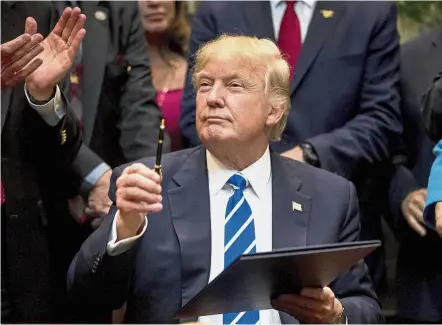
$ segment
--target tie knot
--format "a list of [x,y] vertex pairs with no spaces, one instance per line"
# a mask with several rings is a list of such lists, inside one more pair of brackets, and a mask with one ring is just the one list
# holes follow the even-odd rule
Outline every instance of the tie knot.
[[227,182],[227,184],[231,185],[236,191],[236,189],[240,189],[242,191],[245,189],[248,184],[248,182],[246,178],[240,174],[238,173],[237,173],[232,176],[231,176]]
[[288,10],[289,8],[293,10],[294,6],[296,5],[297,1],[289,0],[285,0],[284,2],[286,3],[287,7]]

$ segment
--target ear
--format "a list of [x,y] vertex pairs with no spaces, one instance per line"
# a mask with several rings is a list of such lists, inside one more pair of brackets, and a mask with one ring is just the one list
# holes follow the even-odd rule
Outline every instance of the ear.
[[273,127],[278,124],[281,119],[283,118],[284,112],[282,105],[276,105],[271,103],[270,106],[266,121],[266,126]]

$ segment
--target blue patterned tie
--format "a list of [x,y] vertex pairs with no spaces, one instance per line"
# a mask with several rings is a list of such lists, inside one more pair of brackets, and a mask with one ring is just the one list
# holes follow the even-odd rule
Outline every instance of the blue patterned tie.
[[[225,219],[224,254],[224,268],[226,268],[239,256],[243,254],[256,253],[255,231],[254,222],[251,209],[245,198],[243,191],[249,183],[242,175],[237,173],[232,176],[226,183],[234,188],[234,193],[229,199],[226,210]],[[231,313],[223,315],[223,324],[256,324],[259,319],[259,311],[248,311],[250,312]]]

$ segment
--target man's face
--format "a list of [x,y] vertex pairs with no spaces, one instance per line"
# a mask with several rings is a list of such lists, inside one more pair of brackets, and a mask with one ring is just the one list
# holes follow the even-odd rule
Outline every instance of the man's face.
[[206,64],[201,72],[197,74],[196,81],[197,92],[196,101],[196,123],[197,131],[202,142],[206,143],[221,141],[226,142],[237,141],[253,143],[258,138],[267,137],[266,126],[271,109],[266,99],[264,89],[264,71],[253,67],[238,59],[223,60],[211,59]]

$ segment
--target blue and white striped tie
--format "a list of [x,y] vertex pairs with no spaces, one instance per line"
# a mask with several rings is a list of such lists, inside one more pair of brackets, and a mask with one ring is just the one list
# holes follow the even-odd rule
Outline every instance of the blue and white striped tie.
[[[241,174],[235,173],[226,183],[234,188],[234,192],[227,204],[225,220],[224,255],[224,268],[226,268],[239,256],[243,254],[256,253],[255,230],[252,211],[244,196],[243,191],[249,183]],[[250,312],[231,313],[223,315],[223,324],[256,324],[259,319],[259,311],[248,311]]]

